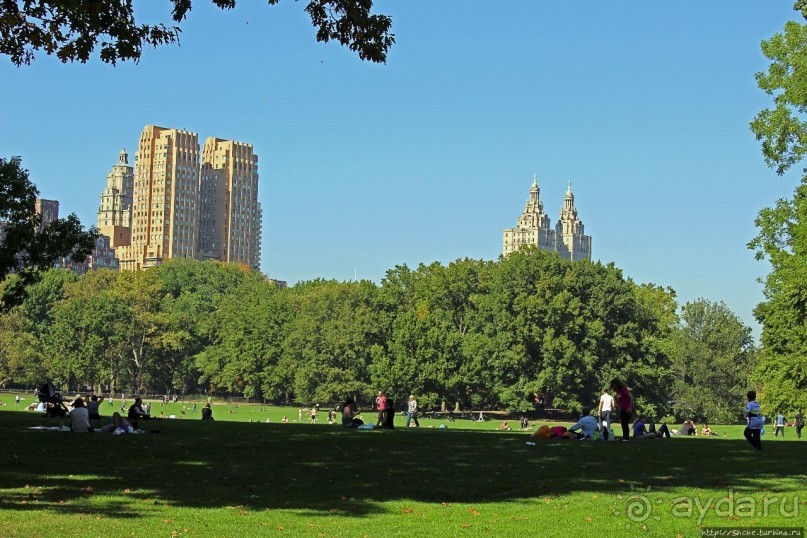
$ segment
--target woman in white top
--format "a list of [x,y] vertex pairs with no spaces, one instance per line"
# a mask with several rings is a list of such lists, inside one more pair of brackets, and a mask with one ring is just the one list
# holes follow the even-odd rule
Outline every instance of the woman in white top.
[[71,424],[71,431],[75,433],[86,433],[94,431],[89,422],[89,414],[87,409],[84,405],[83,399],[79,397],[74,401],[72,410],[70,411],[69,416]]

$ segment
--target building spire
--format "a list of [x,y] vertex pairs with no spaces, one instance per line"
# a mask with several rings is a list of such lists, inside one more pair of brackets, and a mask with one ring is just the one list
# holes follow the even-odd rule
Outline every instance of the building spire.
[[119,154],[118,165],[128,165],[128,155],[125,149],[126,148],[121,149],[121,150]]

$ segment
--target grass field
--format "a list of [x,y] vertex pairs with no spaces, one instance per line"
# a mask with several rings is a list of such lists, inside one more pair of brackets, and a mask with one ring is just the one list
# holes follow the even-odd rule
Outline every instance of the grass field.
[[[529,432],[495,432],[500,422],[422,421],[423,428],[360,432],[327,425],[321,411],[318,424],[278,423],[284,414],[295,422],[298,409],[214,405],[215,422],[206,422],[178,404],[154,405],[151,414],[173,414],[190,419],[143,422],[140,426],[160,434],[119,436],[70,434],[28,429],[34,425],[57,425],[59,421],[16,409],[10,404],[0,408],[0,536],[429,536],[701,536],[701,527],[803,527],[807,510],[806,440],[797,440],[791,427],[786,440],[763,437],[764,451],[753,451],[743,438],[741,426],[714,427],[726,437],[677,439],[636,443],[548,441],[529,447]],[[447,429],[429,428],[445,422]],[[112,413],[104,403],[102,414]]]

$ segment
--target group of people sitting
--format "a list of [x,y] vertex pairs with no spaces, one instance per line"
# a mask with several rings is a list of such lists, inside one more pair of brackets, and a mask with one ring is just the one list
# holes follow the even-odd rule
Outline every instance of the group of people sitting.
[[100,421],[99,405],[104,398],[93,395],[87,403],[80,395],[75,399],[69,412],[70,430],[75,433],[92,433],[97,431],[103,433],[133,433],[139,429],[139,421],[153,419],[144,409],[141,398],[136,398],[134,403],[128,408],[127,419],[123,419],[119,412],[114,412],[112,416],[112,423],[97,428],[92,425],[90,421]]
[[[550,439],[554,438],[565,439],[576,439],[607,440],[610,436],[613,440],[613,432],[606,433],[607,423],[598,421],[589,408],[583,408],[581,415],[577,422],[568,428],[560,425],[554,426],[545,425],[538,428],[531,436],[536,439]],[[667,425],[663,423],[657,429],[654,422],[645,415],[640,415],[633,426],[633,440],[645,440],[656,439],[665,437],[670,438],[671,432]]]
[[[672,435],[691,436],[698,436],[698,431],[696,425],[691,419],[686,419],[679,430],[672,430]],[[719,436],[716,432],[711,429],[708,423],[704,423],[701,429],[700,435],[705,437],[712,436]]]

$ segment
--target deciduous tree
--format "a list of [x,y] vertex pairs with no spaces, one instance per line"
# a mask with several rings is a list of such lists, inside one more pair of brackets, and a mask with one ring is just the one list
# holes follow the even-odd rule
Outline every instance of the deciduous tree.
[[[144,24],[138,21],[133,0],[27,0],[0,2],[0,54],[7,55],[17,66],[31,63],[37,52],[53,54],[63,62],[87,62],[97,48],[100,60],[115,65],[118,61],[139,60],[144,47],[178,43],[181,29],[178,25],[188,17],[193,5],[192,0],[169,0],[172,8],[172,22],[152,24]],[[372,13],[373,0],[310,0],[306,5],[305,10],[316,30],[316,39],[321,42],[336,41],[357,53],[361,59],[385,63],[387,52],[394,42],[394,35],[390,31],[392,22],[389,16]],[[222,9],[235,9],[237,0],[211,0],[214,5]],[[281,0],[268,0],[269,5],[277,4]]]
[[[756,220],[758,235],[747,245],[755,252],[757,260],[766,259],[771,263],[771,271],[765,280],[764,294],[766,300],[757,306],[754,314],[762,325],[761,350],[757,379],[763,404],[783,409],[807,406],[807,281],[807,178],[803,177],[791,200],[779,199],[775,206],[761,210]],[[750,125],[760,143],[767,164],[781,174],[803,161],[807,150],[807,123],[805,116],[807,99],[807,26],[792,21],[785,24],[783,32],[762,43],[763,53],[771,62],[766,72],[756,74],[759,87],[773,98],[773,107],[761,111]],[[796,2],[795,8],[807,15],[807,1]]]
[[83,261],[93,249],[98,232],[95,226],[86,231],[75,214],[53,221],[42,228],[42,216],[36,212],[36,201],[39,191],[29,178],[28,171],[23,168],[19,156],[7,160],[0,157],[0,278],[4,278],[10,272],[15,271],[18,278],[7,282],[3,289],[3,295],[0,299],[0,307],[7,308],[19,304],[24,300],[26,287],[40,279],[43,272],[52,267],[55,259],[68,256],[77,261]]
[[681,324],[675,335],[676,348],[673,357],[673,371],[674,375],[673,392],[675,414],[679,417],[711,422],[728,423],[738,420],[742,414],[742,403],[748,390],[753,371],[755,354],[750,329],[722,302],[716,303],[702,299],[685,304],[682,309]]

